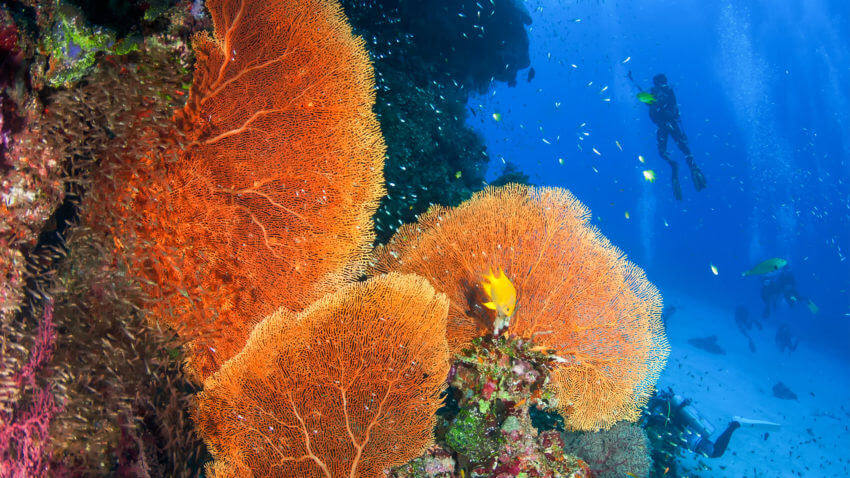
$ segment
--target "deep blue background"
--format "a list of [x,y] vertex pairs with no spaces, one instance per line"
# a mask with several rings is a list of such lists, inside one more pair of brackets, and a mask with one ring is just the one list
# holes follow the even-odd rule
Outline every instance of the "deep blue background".
[[[741,278],[740,273],[765,258],[784,257],[793,267],[801,294],[809,295],[822,310],[813,318],[803,306],[785,314],[796,333],[838,352],[850,343],[850,202],[850,2],[843,0],[670,0],[596,1],[535,0],[526,2],[534,20],[530,32],[534,80],[526,83],[524,71],[515,88],[497,84],[488,94],[469,100],[476,114],[469,122],[485,136],[491,160],[490,179],[501,172],[503,160],[514,162],[538,184],[567,187],[592,210],[595,224],[639,265],[669,298],[683,293],[725,308],[730,315],[737,304],[747,305],[755,315],[761,311],[758,278]],[[654,73],[665,72],[676,92],[691,147],[708,180],[709,188],[696,194],[680,153],[671,140],[668,149],[681,165],[685,201],[677,203],[671,195],[669,168],[658,156],[655,145],[655,128],[626,77],[628,70],[647,88]],[[643,180],[642,170],[654,169],[658,180],[653,184]],[[710,264],[717,266],[720,275],[711,274]],[[501,113],[500,122],[490,115]]]

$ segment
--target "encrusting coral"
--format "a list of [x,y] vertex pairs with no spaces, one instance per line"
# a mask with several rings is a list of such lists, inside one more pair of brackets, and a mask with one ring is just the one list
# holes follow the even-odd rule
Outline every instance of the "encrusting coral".
[[298,311],[313,300],[361,274],[373,235],[371,219],[382,193],[383,142],[372,109],[374,98],[372,71],[362,40],[353,36],[337,3],[320,0],[294,1],[213,0],[207,3],[216,30],[213,37],[203,33],[195,37],[196,67],[187,105],[175,115],[184,137],[170,145],[161,138],[151,139],[152,151],[144,160],[110,170],[102,189],[118,199],[110,225],[118,249],[126,248],[130,271],[137,271],[149,297],[145,307],[160,321],[174,328],[188,346],[188,363],[193,374],[201,381],[242,348],[252,327],[280,305]]
[[416,457],[431,443],[436,411],[441,403],[439,396],[449,369],[449,352],[445,337],[447,299],[416,275],[389,274],[349,285],[320,299],[297,315],[282,309],[265,319],[254,329],[244,349],[207,380],[195,414],[199,430],[216,459],[211,471],[218,477],[373,477],[382,476],[383,470]]
[[631,423],[621,422],[607,430],[591,432],[571,432],[564,434],[565,445],[567,449],[587,462],[591,469],[595,478],[621,478],[625,476],[645,477],[649,475],[652,461],[649,455],[647,434],[639,425]]
[[621,420],[636,420],[666,360],[668,349],[660,318],[661,300],[656,288],[646,280],[642,271],[631,263],[588,222],[588,210],[564,189],[510,185],[500,188],[489,188],[454,209],[434,207],[416,223],[403,226],[388,244],[377,249],[372,271],[380,273],[390,271],[419,274],[450,299],[448,339],[453,352],[460,352],[474,338],[491,332],[494,314],[481,305],[487,301],[479,283],[489,270],[501,267],[517,288],[518,304],[506,332],[549,348],[560,362],[551,375],[567,428],[586,430],[606,428]]
[[558,430],[549,430],[537,433],[529,412],[535,407],[548,407],[549,368],[553,359],[548,354],[533,350],[532,344],[521,339],[503,337],[476,338],[453,365],[448,381],[450,385],[446,406],[438,412],[440,419],[436,428],[436,444],[422,456],[389,472],[391,478],[446,478],[466,476],[472,478],[585,478],[592,476],[587,465],[571,454],[572,450],[565,446]]

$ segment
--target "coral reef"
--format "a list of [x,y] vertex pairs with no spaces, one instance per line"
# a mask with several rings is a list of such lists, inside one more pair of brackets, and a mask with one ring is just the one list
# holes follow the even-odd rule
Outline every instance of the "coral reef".
[[429,64],[441,64],[451,77],[475,90],[485,91],[493,79],[515,84],[517,71],[530,65],[528,49],[529,39],[524,26],[531,24],[531,16],[520,0],[496,0],[485,2],[474,0],[431,0],[415,2],[399,2],[400,15],[406,31],[410,32],[418,44],[428,46],[417,50]]
[[465,124],[466,112],[466,95],[451,83],[447,86],[437,82],[430,82],[411,89],[408,71],[385,66],[378,79],[378,100],[375,107],[388,146],[385,173],[388,193],[381,200],[381,205],[375,217],[375,227],[379,242],[386,242],[395,230],[404,223],[413,221],[432,204],[456,205],[470,197],[473,192],[483,187],[487,158],[482,139]]
[[636,421],[667,358],[667,344],[660,318],[661,302],[657,290],[646,280],[642,271],[632,264],[588,222],[589,213],[571,194],[561,189],[509,185],[502,188],[489,188],[455,209],[435,206],[416,223],[401,227],[388,245],[376,249],[373,272],[393,271],[420,274],[450,298],[448,339],[453,352],[459,352],[474,338],[489,333],[494,321],[493,313],[482,306],[484,295],[479,283],[488,270],[501,267],[516,286],[520,300],[506,332],[550,347],[562,360],[553,373],[553,383],[567,428],[586,430],[606,428],[621,420]]
[[155,134],[147,143],[154,148],[141,164],[121,161],[98,186],[101,196],[119,197],[109,225],[120,246],[128,249],[129,270],[138,270],[150,300],[145,304],[152,316],[174,328],[189,345],[188,361],[192,371],[201,381],[241,349],[252,326],[280,305],[296,310],[360,273],[372,234],[371,219],[382,191],[383,142],[371,109],[374,99],[371,67],[361,40],[353,36],[338,6],[324,1],[293,2],[288,0],[261,3],[223,0],[207,3],[215,26],[215,37],[204,34],[195,37],[196,67],[187,105],[177,113],[177,122],[187,136],[179,144]]
[[53,292],[56,297],[56,323],[62,332],[50,365],[52,380],[65,407],[54,419],[51,429],[52,444],[51,469],[57,475],[80,476],[103,475],[196,477],[207,457],[201,439],[195,434],[189,414],[190,397],[198,390],[183,372],[180,344],[172,332],[155,327],[137,306],[141,292],[128,273],[118,265],[110,242],[82,227],[75,230],[68,242],[69,254],[57,271],[57,284]]
[[[22,310],[17,304],[3,321],[4,361],[23,361],[22,353],[5,345],[30,342],[37,332],[31,318],[46,298],[56,297],[54,319],[58,333],[53,358],[44,366],[43,378],[63,407],[50,422],[50,446],[44,448],[51,476],[90,476],[94,474],[118,474],[138,476],[194,476],[204,458],[202,441],[193,433],[187,406],[194,389],[182,374],[180,353],[170,357],[168,350],[180,352],[169,333],[149,327],[147,318],[136,309],[141,294],[114,253],[114,239],[85,229],[65,244],[80,205],[84,222],[101,226],[111,198],[87,189],[93,181],[106,181],[111,169],[107,167],[118,156],[131,163],[148,153],[150,143],[138,140],[144,131],[174,132],[171,116],[186,93],[180,84],[188,82],[187,71],[174,60],[187,60],[172,43],[180,40],[165,34],[152,36],[135,52],[121,57],[103,56],[73,89],[30,90],[45,82],[33,40],[21,36],[27,54],[13,84],[3,91],[19,105],[25,105],[21,126],[13,132],[6,161],[14,166],[4,172],[4,182],[18,177],[26,181],[23,193],[34,201],[14,203],[4,221],[18,242],[1,250],[17,252],[21,274],[19,282],[2,284],[28,300]],[[37,5],[36,20],[48,24],[53,11],[51,2]],[[30,73],[29,78],[20,78],[21,69]],[[69,247],[71,256],[63,265]]]
[[281,308],[256,326],[243,350],[206,381],[195,416],[199,429],[216,459],[211,471],[217,476],[311,477],[378,476],[385,468],[397,465],[419,455],[431,441],[435,413],[440,405],[439,395],[450,366],[445,335],[447,300],[423,279],[412,275],[391,274],[348,285],[318,300],[298,315]]
[[509,161],[506,162],[502,173],[495,179],[488,184],[493,187],[498,187],[513,183],[516,184],[520,184],[531,185],[530,177],[519,168],[515,163]]
[[[469,198],[472,193],[484,187],[484,175],[488,159],[483,141],[480,136],[465,124],[468,115],[467,100],[470,91],[486,89],[493,80],[512,81],[517,71],[528,59],[528,43],[524,25],[528,18],[520,4],[509,0],[490,2],[427,0],[419,2],[400,2],[396,0],[342,0],[343,5],[356,32],[364,37],[375,64],[377,91],[376,109],[387,144],[387,154],[385,171],[387,192],[375,217],[375,225],[378,243],[385,243],[401,224],[411,222],[433,204],[453,206]],[[508,57],[525,58],[525,61],[503,61]],[[484,19],[473,22],[479,11]],[[458,14],[470,15],[465,21]]]
[[40,231],[63,197],[62,162],[43,148],[35,152],[31,145],[38,142],[41,127],[36,122],[39,116],[38,103],[27,85],[26,69],[28,54],[34,48],[6,8],[0,8],[0,279],[0,323],[9,325],[13,316],[23,306],[27,277],[27,256],[36,243]]
[[451,406],[442,410],[439,424],[436,430],[437,444],[422,456],[392,471],[390,477],[428,478],[462,476],[476,478],[551,477],[590,477],[589,470],[585,463],[567,453],[559,432],[551,430],[540,433],[533,427],[529,412],[534,406],[548,407],[549,368],[552,364],[552,357],[538,350],[522,339],[500,337],[474,340],[471,346],[460,355],[449,376]]
[[640,477],[645,477],[649,474],[651,462],[648,449],[647,435],[641,427],[632,423],[620,422],[607,430],[592,432],[569,432],[565,434],[564,439],[566,448],[586,462],[590,467],[595,478],[620,478],[630,475]]

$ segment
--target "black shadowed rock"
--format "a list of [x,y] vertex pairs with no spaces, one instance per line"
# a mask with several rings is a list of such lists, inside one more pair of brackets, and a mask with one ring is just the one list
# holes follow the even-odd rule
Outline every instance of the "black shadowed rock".
[[712,336],[700,338],[691,338],[687,342],[695,347],[710,353],[720,355],[725,355],[725,350],[720,347],[717,343],[717,335],[712,335]]
[[797,395],[784,384],[782,382],[778,382],[778,383],[774,385],[772,390],[775,397],[786,400],[797,400]]

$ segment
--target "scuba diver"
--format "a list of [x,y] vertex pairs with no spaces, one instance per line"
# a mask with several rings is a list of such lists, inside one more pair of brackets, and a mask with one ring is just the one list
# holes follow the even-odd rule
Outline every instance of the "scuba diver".
[[672,167],[672,184],[674,196],[678,200],[682,200],[682,193],[678,176],[678,163],[672,159],[667,151],[667,138],[671,136],[684,155],[690,170],[695,189],[699,191],[706,187],[706,180],[703,174],[695,162],[687,143],[687,138],[682,128],[680,116],[675,95],[664,74],[658,74],[653,77],[653,86],[648,93],[635,82],[629,70],[628,77],[639,90],[638,99],[648,105],[650,118],[657,126],[656,140],[659,154]]
[[799,344],[799,340],[791,331],[790,326],[786,323],[782,323],[778,329],[775,337],[775,341],[780,353],[784,353],[787,349],[788,353],[794,352]]
[[691,404],[691,400],[681,397],[669,389],[657,391],[649,401],[642,422],[647,431],[657,434],[663,438],[668,438],[674,445],[711,458],[716,458],[722,456],[726,450],[732,435],[742,425],[738,420],[732,420],[723,431],[713,442],[710,438],[715,429]]
[[760,330],[762,330],[762,324],[756,320],[749,317],[749,312],[747,308],[743,306],[738,306],[735,310],[735,322],[739,330],[748,341],[749,349],[753,352],[757,351],[754,342],[748,332],[755,326]]
[[790,266],[786,265],[777,272],[766,276],[762,280],[761,297],[764,304],[763,317],[766,318],[770,315],[771,309],[776,310],[780,298],[784,299],[787,304],[792,307],[798,303],[805,303],[812,314],[817,314],[818,308],[811,300],[803,296],[797,291],[796,280],[791,270]]

